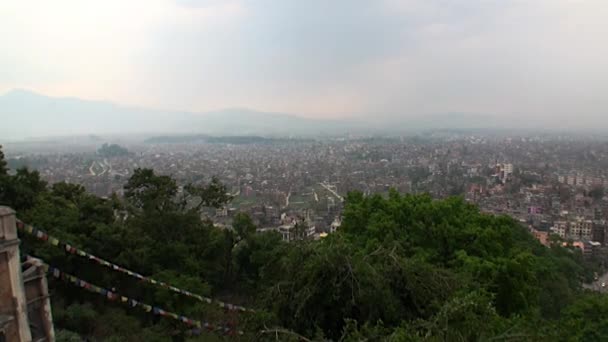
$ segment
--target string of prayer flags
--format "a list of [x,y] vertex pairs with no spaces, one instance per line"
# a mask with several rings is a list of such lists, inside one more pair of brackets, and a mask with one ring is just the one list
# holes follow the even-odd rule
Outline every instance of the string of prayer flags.
[[121,295],[101,287],[94,285],[49,265],[43,264],[45,271],[56,278],[107,298],[108,300],[113,301],[120,299],[120,302],[127,304],[132,307],[139,307],[146,312],[150,312],[156,315],[170,318],[183,323],[192,328],[191,332],[194,331],[202,332],[201,328],[211,331],[220,332],[227,334],[235,334],[242,335],[243,332],[227,326],[218,325],[214,325],[208,322],[195,320],[189,318],[172,312],[169,312],[158,307],[152,306]]
[[255,310],[246,308],[242,306],[232,304],[195,294],[189,291],[181,289],[163,282],[142,275],[136,272],[131,271],[79,249],[54,237],[49,235],[43,231],[26,224],[20,220],[16,220],[18,229],[36,237],[37,238],[59,248],[63,249],[68,253],[82,257],[98,264],[109,268],[115,271],[125,274],[156,286],[161,287],[188,297],[194,298],[202,302],[209,304],[215,303],[221,308],[231,311],[242,312],[255,312]]

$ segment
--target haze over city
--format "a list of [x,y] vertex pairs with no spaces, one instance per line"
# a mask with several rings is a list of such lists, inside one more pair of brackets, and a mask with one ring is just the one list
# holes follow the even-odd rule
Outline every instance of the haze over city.
[[0,11],[0,342],[128,341],[147,342],[253,341],[258,342],[447,341],[608,342],[608,0],[1,0]]
[[[76,131],[83,133],[129,133],[124,127],[101,124],[95,110],[81,110],[76,118],[39,112],[14,99],[12,90],[19,89],[51,97],[67,97],[113,103],[122,109],[103,112],[140,121],[135,131],[197,131],[197,126],[178,127],[170,118],[177,112],[204,118],[205,113],[240,108],[261,112],[283,113],[303,118],[374,124],[378,129],[432,126],[432,122],[448,122],[460,127],[497,127],[545,129],[603,129],[608,123],[608,97],[604,96],[608,72],[608,44],[604,44],[608,31],[608,3],[600,0],[494,1],[429,1],[425,0],[339,1],[213,1],[160,0],[150,1],[6,1],[0,4],[0,41],[4,42],[0,62],[0,93],[12,92],[0,99],[0,114],[12,128],[0,131],[5,137],[63,135]],[[32,128],[20,130],[20,121],[11,121],[11,116],[34,116],[44,131]],[[164,121],[144,120],[151,113],[131,108],[154,110],[164,114]]]

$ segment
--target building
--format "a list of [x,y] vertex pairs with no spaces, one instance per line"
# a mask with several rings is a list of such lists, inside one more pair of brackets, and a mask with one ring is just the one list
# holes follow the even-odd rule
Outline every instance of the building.
[[583,186],[584,184],[584,178],[582,174],[577,174],[576,179],[576,185],[579,186]]
[[336,232],[341,225],[341,221],[337,216],[331,224],[330,227],[329,232],[332,233]]
[[565,220],[561,220],[555,221],[551,230],[562,238],[566,238],[574,240],[584,240],[588,241],[596,239],[600,235],[598,231],[599,228],[594,223],[592,220],[588,220],[581,217],[576,217],[575,219]]
[[278,232],[282,235],[282,240],[286,242],[294,241],[296,236],[295,231],[295,227],[296,227],[295,223],[290,223],[281,226],[277,228]]
[[510,178],[514,171],[514,169],[513,164],[508,163],[505,163],[501,164],[497,164],[496,167],[497,175],[499,179],[500,179],[502,183],[506,183],[506,181]]
[[227,217],[228,215],[228,209],[225,205],[224,207],[216,209],[215,217]]
[[585,220],[579,217],[574,220],[569,222],[569,227],[570,231],[569,233],[569,237],[575,239],[591,240],[593,237],[593,221],[589,220]]
[[567,184],[571,186],[574,186],[576,183],[576,177],[572,175],[568,175],[566,181]]
[[593,242],[594,241],[599,242],[603,245],[607,245],[608,235],[608,226],[604,220],[596,220],[598,221],[594,221],[592,237]]
[[549,238],[549,233],[545,231],[540,231],[533,228],[531,228],[531,232],[533,235],[541,244],[545,246],[549,246],[550,245]]
[[568,222],[566,221],[555,221],[554,224],[553,228],[553,232],[562,238],[566,238],[566,237],[569,232],[568,226]]

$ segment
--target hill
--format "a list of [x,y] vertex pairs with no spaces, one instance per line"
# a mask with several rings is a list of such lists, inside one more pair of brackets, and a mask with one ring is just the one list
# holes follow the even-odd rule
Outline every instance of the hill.
[[23,90],[14,90],[0,96],[0,113],[3,120],[0,130],[0,134],[3,138],[20,139],[35,137],[98,134],[172,134],[179,133],[225,135],[300,136],[326,134],[341,134],[355,131],[360,132],[367,130],[369,126],[362,123],[343,120],[315,120],[287,114],[262,112],[246,109],[226,109],[201,113],[153,110],[117,105],[109,102],[84,100],[76,98],[64,98],[50,97]]

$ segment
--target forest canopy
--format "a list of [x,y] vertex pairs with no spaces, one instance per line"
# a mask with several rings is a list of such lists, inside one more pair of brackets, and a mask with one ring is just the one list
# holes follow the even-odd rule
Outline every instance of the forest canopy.
[[129,155],[129,151],[125,148],[117,144],[112,144],[104,143],[98,150],[97,152],[100,156],[105,157],[110,157],[125,156]]

